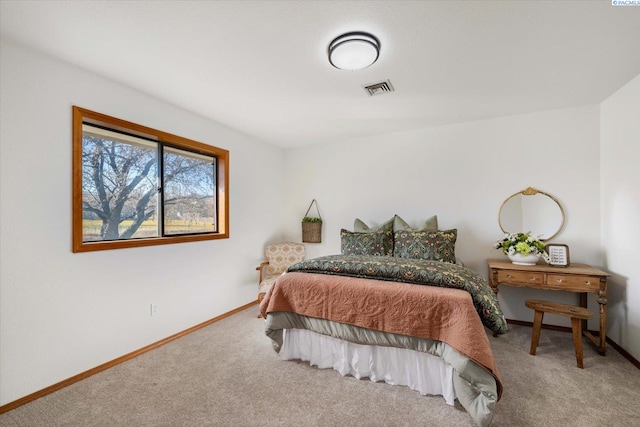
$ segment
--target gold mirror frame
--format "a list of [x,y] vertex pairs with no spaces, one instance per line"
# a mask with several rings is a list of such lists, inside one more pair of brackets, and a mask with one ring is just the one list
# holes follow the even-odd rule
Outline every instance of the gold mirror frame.
[[561,217],[561,222],[557,230],[548,237],[539,239],[543,241],[548,241],[559,234],[562,229],[564,225],[565,219],[565,214],[561,204],[555,197],[545,192],[536,189],[532,187],[528,187],[528,188],[520,192],[518,192],[508,197],[502,204],[499,210],[498,215],[498,222],[501,230],[505,233],[511,233],[520,231],[525,232],[529,231],[533,232],[533,230],[529,230],[507,231],[504,227],[501,218],[504,206],[510,200],[518,195],[531,196],[538,194],[540,194],[549,198],[557,205],[560,211]]

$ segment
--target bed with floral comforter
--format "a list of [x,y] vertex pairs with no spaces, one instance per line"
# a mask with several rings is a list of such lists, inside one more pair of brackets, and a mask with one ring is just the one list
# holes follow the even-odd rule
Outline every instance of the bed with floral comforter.
[[287,273],[279,278],[260,304],[260,311],[266,319],[266,333],[273,341],[275,350],[279,351],[283,341],[283,331],[289,329],[304,329],[343,340],[365,345],[398,347],[428,353],[440,358],[453,367],[456,397],[478,424],[485,427],[492,423],[495,405],[502,393],[502,383],[491,349],[485,327],[495,334],[507,332],[507,325],[495,295],[480,275],[461,265],[436,261],[379,256],[335,255],[307,260],[290,267]]

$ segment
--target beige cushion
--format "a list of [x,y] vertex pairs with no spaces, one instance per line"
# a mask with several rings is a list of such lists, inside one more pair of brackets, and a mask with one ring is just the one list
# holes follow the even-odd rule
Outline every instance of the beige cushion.
[[270,288],[276,280],[278,278],[283,274],[277,274],[275,275],[271,275],[264,279],[259,285],[259,294],[266,294],[266,293]]
[[290,266],[305,259],[305,247],[303,243],[286,242],[266,246],[265,251],[266,260],[270,263],[267,267],[267,275],[274,275],[283,273]]
[[265,249],[265,255],[266,259],[269,263],[266,268],[265,274],[262,281],[259,285],[259,294],[263,294],[268,291],[278,277],[286,271],[288,267],[296,263],[304,260],[306,253],[304,244],[292,242],[285,242],[269,245]]

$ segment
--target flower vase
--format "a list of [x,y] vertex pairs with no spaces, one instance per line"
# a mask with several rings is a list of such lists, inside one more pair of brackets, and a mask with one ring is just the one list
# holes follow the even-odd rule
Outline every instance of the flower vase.
[[522,265],[535,265],[538,261],[540,257],[540,254],[535,254],[523,255],[519,253],[512,254],[514,255],[509,254],[508,257],[512,262],[513,264]]

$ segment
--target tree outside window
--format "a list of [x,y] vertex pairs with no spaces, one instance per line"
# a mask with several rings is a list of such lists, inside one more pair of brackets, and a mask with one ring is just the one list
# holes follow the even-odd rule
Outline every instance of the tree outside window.
[[228,206],[226,186],[228,179],[228,151],[223,150],[92,112],[74,106],[74,252],[170,243],[228,237]]

